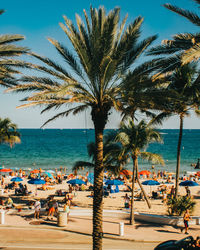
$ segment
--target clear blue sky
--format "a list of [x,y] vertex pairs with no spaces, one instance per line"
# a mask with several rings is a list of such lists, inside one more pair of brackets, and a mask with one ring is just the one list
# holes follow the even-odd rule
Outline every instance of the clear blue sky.
[[[0,16],[0,24],[1,34],[22,34],[27,38],[19,45],[27,46],[33,51],[51,58],[58,59],[57,54],[46,38],[51,37],[63,42],[69,44],[64,33],[59,26],[59,22],[63,22],[62,16],[65,15],[73,21],[75,21],[75,12],[83,18],[83,9],[89,12],[90,4],[94,7],[104,6],[108,11],[117,6],[121,8],[121,17],[124,17],[128,12],[128,22],[133,21],[136,17],[140,15],[144,17],[143,32],[143,37],[156,34],[160,35],[155,44],[159,44],[164,39],[170,38],[173,34],[185,32],[193,32],[198,31],[196,27],[183,18],[169,11],[162,6],[165,3],[171,3],[176,5],[199,13],[197,6],[192,0],[156,0],[152,1],[146,0],[135,1],[131,0],[106,0],[102,1],[96,0],[78,0],[74,1],[62,0],[25,0],[10,0],[1,2],[0,9],[7,10],[4,14]],[[40,108],[16,109],[16,106],[20,104],[20,99],[24,96],[16,94],[3,94],[4,89],[0,87],[0,117],[7,117],[11,118],[13,122],[17,123],[20,128],[39,128],[45,120],[52,116],[55,113],[47,113],[44,115],[40,115]],[[92,123],[89,119],[89,111],[81,116],[62,118],[48,125],[47,127],[54,128],[79,128],[92,127]],[[193,117],[185,120],[185,128],[200,128],[200,119]],[[163,128],[178,128],[178,118],[174,117],[165,122]],[[109,123],[107,127],[117,127],[119,123],[119,118],[115,113],[109,118]]]

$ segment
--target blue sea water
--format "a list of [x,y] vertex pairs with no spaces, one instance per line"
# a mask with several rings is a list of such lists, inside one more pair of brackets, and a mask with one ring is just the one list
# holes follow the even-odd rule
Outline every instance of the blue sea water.
[[[89,160],[87,153],[87,143],[93,141],[94,141],[94,130],[88,129],[22,129],[20,130],[21,136],[21,144],[15,145],[12,149],[7,145],[0,145],[0,164],[12,169],[19,168],[25,169],[30,168],[34,169],[35,168],[52,169],[61,167],[66,167],[68,171],[70,171],[75,161],[80,160]],[[151,144],[147,149],[147,151],[161,154],[165,161],[165,166],[155,166],[155,168],[170,171],[175,171],[176,163],[177,144],[178,140],[179,130],[160,130],[164,143],[162,144]],[[200,158],[200,130],[183,130],[183,136],[181,156],[181,171],[190,171],[194,170],[194,167],[190,167],[191,163],[196,163],[198,158]],[[151,169],[152,164],[144,161],[139,161],[139,169]],[[127,165],[127,169],[132,169],[132,164],[131,162]]]

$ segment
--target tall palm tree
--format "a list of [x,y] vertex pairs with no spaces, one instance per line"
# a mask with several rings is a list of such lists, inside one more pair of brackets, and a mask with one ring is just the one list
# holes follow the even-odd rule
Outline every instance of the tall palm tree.
[[[121,150],[121,144],[117,143],[115,140],[117,133],[117,131],[110,131],[103,136],[103,157],[104,155],[103,161],[104,169],[114,174],[114,175],[118,175],[124,165],[127,161],[127,159],[120,156]],[[95,144],[94,142],[90,142],[87,146],[88,155],[91,159],[91,162],[83,161],[76,161],[73,167],[73,170],[78,170],[83,167],[90,168],[94,169],[95,167],[96,152],[95,148]]]
[[117,136],[117,140],[121,142],[123,146],[121,155],[126,155],[133,160],[133,167],[132,190],[131,208],[130,221],[131,226],[134,222],[134,189],[135,179],[137,179],[139,186],[140,184],[141,190],[143,190],[142,186],[138,177],[138,159],[139,157],[146,160],[150,161],[154,163],[159,163],[164,164],[164,162],[161,156],[157,154],[149,152],[146,151],[147,146],[151,143],[157,142],[161,142],[162,140],[160,135],[158,131],[155,130],[152,126],[152,122],[147,123],[143,120],[142,120],[137,124],[135,124],[133,120],[132,121],[131,118],[127,124],[123,123],[122,122],[119,130],[119,134]]
[[198,79],[198,74],[197,63],[191,63],[189,64],[185,64],[175,70],[173,74],[170,77],[170,83],[168,89],[174,92],[177,98],[171,100],[166,106],[165,104],[165,110],[170,112],[171,114],[175,114],[179,116],[180,123],[179,132],[179,136],[177,148],[177,154],[176,177],[176,189],[175,198],[178,194],[178,188],[180,168],[181,151],[181,147],[183,127],[184,118],[190,115],[190,110],[195,110],[196,114],[199,115],[200,95],[200,85]]
[[12,123],[10,119],[6,118],[4,119],[0,118],[0,144],[9,144],[11,148],[14,144],[19,143],[21,142],[20,138],[20,134],[17,130],[17,125]]
[[[7,87],[11,86],[16,84],[16,81],[15,74],[20,73],[19,71],[14,68],[18,67],[25,67],[26,63],[25,62],[14,59],[14,58],[23,54],[27,53],[28,49],[24,47],[18,46],[15,45],[14,42],[20,41],[24,39],[24,36],[20,35],[10,35],[6,34],[8,35],[0,35],[0,85]],[[3,11],[5,10],[0,10],[0,15],[5,12]]]
[[51,59],[34,54],[31,54],[45,64],[37,67],[37,69],[47,73],[47,77],[42,77],[28,76],[21,79],[24,83],[13,88],[14,91],[35,91],[35,94],[25,99],[29,103],[23,106],[45,105],[43,112],[63,106],[68,108],[64,111],[59,113],[52,118],[48,120],[45,124],[59,117],[67,117],[70,113],[77,114],[90,108],[92,120],[94,124],[95,134],[96,157],[95,161],[94,178],[93,220],[93,249],[97,250],[102,248],[102,216],[103,168],[103,132],[112,108],[119,109],[121,105],[119,100],[121,76],[125,74],[145,50],[156,38],[155,36],[139,41],[143,19],[139,17],[125,27],[127,15],[120,25],[120,8],[115,8],[106,15],[105,9],[101,7],[97,9],[90,7],[90,19],[84,9],[85,24],[77,14],[76,17],[77,29],[69,19],[64,16],[65,24],[59,24],[69,39],[74,50],[73,52],[64,45],[53,39],[48,39],[55,47],[66,63],[66,67],[55,62]]

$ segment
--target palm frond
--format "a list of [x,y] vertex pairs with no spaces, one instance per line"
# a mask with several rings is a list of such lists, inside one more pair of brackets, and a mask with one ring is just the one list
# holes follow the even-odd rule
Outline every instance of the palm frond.
[[198,26],[200,26],[200,19],[198,15],[194,13],[187,10],[185,10],[176,6],[174,6],[170,4],[164,4],[164,8],[165,7],[170,10],[188,19],[189,21]]

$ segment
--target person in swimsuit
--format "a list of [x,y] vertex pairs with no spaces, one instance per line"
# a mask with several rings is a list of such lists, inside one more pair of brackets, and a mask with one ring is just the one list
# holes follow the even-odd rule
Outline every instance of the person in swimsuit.
[[[185,234],[188,234],[189,223],[190,217],[189,210],[187,209],[184,214],[183,218],[184,224]],[[181,229],[181,233],[183,230],[184,229]]]

